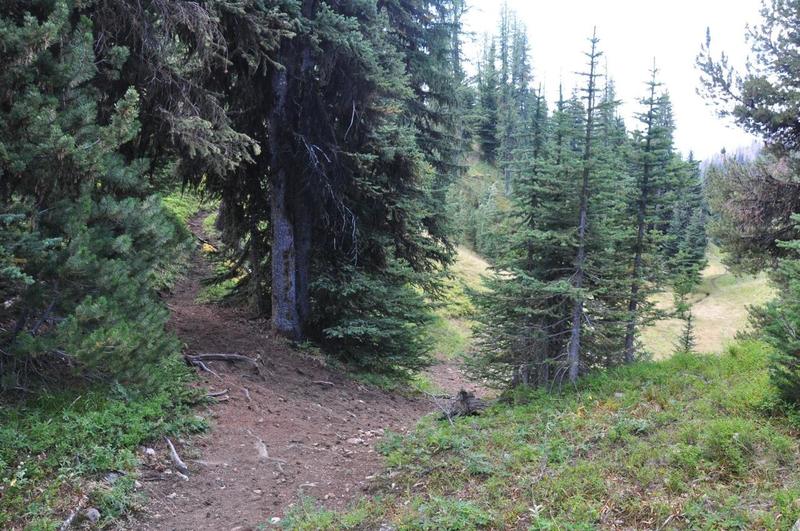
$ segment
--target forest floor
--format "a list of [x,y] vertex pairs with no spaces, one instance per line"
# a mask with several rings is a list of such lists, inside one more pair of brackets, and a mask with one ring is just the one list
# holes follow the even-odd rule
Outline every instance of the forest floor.
[[[172,314],[169,326],[185,344],[185,353],[238,353],[263,362],[259,375],[248,366],[233,366],[225,362],[207,363],[214,374],[202,371],[198,384],[207,388],[209,394],[227,391],[198,412],[211,426],[205,434],[174,441],[179,454],[188,467],[188,481],[174,472],[166,442],[154,446],[155,454],[142,454],[144,468],[140,482],[149,502],[129,528],[168,530],[246,530],[277,523],[289,509],[310,498],[329,508],[342,508],[364,495],[384,468],[384,459],[375,448],[388,433],[406,434],[421,417],[438,409],[435,399],[424,394],[383,390],[363,383],[328,365],[321,356],[296,350],[270,335],[268,322],[253,319],[241,309],[198,302],[203,280],[210,275],[210,266],[199,251],[186,278],[177,285],[167,302]],[[442,394],[454,395],[462,388],[475,391],[475,386],[467,382],[456,361],[447,355],[424,376],[427,386]],[[193,232],[202,236],[202,214],[193,218],[189,224]]]

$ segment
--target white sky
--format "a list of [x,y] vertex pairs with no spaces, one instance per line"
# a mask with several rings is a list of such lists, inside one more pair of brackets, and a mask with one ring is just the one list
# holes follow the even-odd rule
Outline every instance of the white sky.
[[[621,112],[630,128],[635,125],[632,116],[644,91],[653,59],[657,61],[661,80],[670,93],[675,113],[677,146],[685,155],[692,149],[698,159],[709,157],[724,147],[730,151],[751,145],[754,139],[728,121],[721,120],[696,92],[700,75],[695,65],[695,59],[705,38],[706,27],[711,27],[712,50],[727,52],[734,65],[744,65],[749,51],[745,38],[745,25],[759,22],[760,0],[673,0],[669,2],[650,0],[509,0],[509,5],[528,29],[536,85],[544,83],[551,105],[557,94],[559,80],[563,80],[565,92],[569,93],[576,82],[574,72],[583,70],[588,40],[595,25],[608,70],[616,85],[618,98],[623,101]],[[474,33],[475,42],[464,48],[469,60],[476,57],[485,32],[496,33],[500,0],[470,0],[470,10],[466,18],[467,31]]]

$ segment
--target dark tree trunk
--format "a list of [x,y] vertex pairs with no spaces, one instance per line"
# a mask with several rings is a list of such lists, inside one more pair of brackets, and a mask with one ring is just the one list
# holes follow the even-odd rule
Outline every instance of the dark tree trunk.
[[287,180],[286,171],[279,170],[274,174],[271,198],[272,233],[272,319],[273,329],[275,333],[298,341],[302,336],[298,310],[298,304],[296,278],[297,259],[294,224],[291,215],[290,207],[291,203]]
[[585,269],[587,256],[586,247],[586,240],[588,225],[588,208],[590,189],[590,166],[592,155],[591,145],[594,121],[595,103],[595,90],[597,53],[596,48],[597,40],[593,35],[590,59],[590,70],[588,74],[587,101],[587,117],[580,198],[578,234],[578,250],[574,266],[573,287],[576,291],[575,299],[572,312],[572,327],[567,356],[568,375],[570,382],[575,383],[579,375],[584,301],[581,291],[585,280]]
[[[284,66],[273,73],[272,85],[273,109],[269,121],[271,193],[272,263],[272,325],[276,334],[298,341],[305,337],[305,327],[310,315],[310,289],[313,219],[312,200],[304,165],[308,162],[298,157],[297,138],[310,134],[309,128],[318,126],[304,119],[302,112],[310,107],[305,98],[313,97],[308,88],[314,67],[310,44],[299,38],[282,45],[279,62]],[[304,0],[302,8],[305,17],[312,19],[316,1]]]
[[295,231],[292,210],[293,201],[287,166],[291,168],[291,161],[282,158],[292,150],[286,149],[284,140],[286,129],[291,128],[287,99],[289,87],[289,78],[292,58],[285,55],[284,68],[276,71],[272,83],[274,107],[270,117],[269,127],[271,191],[271,214],[272,248],[271,260],[272,326],[276,334],[296,340],[302,337],[297,304]]
[[305,329],[311,315],[310,298],[311,258],[313,225],[311,206],[311,200],[306,193],[295,194],[296,201],[294,206],[295,222],[296,275],[297,313],[301,335],[306,336],[307,329]]
[[653,124],[655,116],[655,68],[651,84],[650,101],[647,118],[647,132],[644,156],[645,156],[640,193],[637,209],[637,236],[634,251],[633,277],[628,308],[629,318],[626,329],[624,360],[626,364],[634,362],[637,315],[639,303],[639,294],[641,286],[642,264],[642,258],[646,226],[646,217],[649,198],[652,163],[650,157],[652,150],[652,144]]

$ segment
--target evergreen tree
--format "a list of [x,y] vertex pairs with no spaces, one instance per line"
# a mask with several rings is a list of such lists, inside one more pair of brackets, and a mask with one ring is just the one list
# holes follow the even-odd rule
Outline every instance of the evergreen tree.
[[496,52],[495,41],[487,35],[484,42],[483,58],[479,65],[478,78],[479,114],[478,123],[478,136],[481,150],[484,160],[491,164],[495,163],[497,155],[498,143],[498,136],[499,80],[496,65]]
[[563,355],[569,331],[568,318],[570,303],[569,271],[574,254],[574,217],[570,215],[578,210],[574,189],[579,175],[579,144],[581,139],[580,122],[575,119],[583,113],[578,99],[566,100],[562,96],[557,103],[553,116],[545,122],[542,134],[546,141],[537,149],[534,144],[528,152],[519,156],[526,162],[514,189],[514,218],[517,223],[508,253],[498,261],[496,272],[488,281],[489,291],[478,298],[480,326],[476,330],[477,349],[469,364],[472,372],[497,384],[547,386],[563,373]]
[[[229,246],[251,270],[248,282],[262,312],[271,314],[275,333],[295,339],[311,338],[345,358],[384,369],[416,367],[425,360],[424,324],[428,316],[416,287],[433,294],[441,267],[452,256],[444,205],[446,188],[460,170],[457,132],[459,69],[451,64],[461,22],[454,15],[458,2],[420,0],[413,2],[360,3],[347,1],[323,4],[308,1],[282,6],[281,16],[295,31],[263,44],[264,36],[237,19],[223,19],[232,49],[258,52],[231,65],[233,86],[225,91],[232,125],[262,146],[253,163],[243,164],[227,175],[216,175],[208,186],[223,197],[222,224]],[[274,14],[274,8],[256,3],[251,9]],[[238,31],[239,24],[253,31]]]
[[584,89],[586,102],[582,163],[579,197],[576,250],[574,262],[574,272],[571,279],[571,286],[574,290],[571,317],[571,330],[566,361],[569,381],[575,383],[579,375],[582,333],[585,318],[584,314],[586,295],[584,291],[588,255],[589,231],[589,207],[590,197],[593,193],[591,180],[594,160],[595,124],[599,93],[598,80],[600,76],[598,72],[598,59],[602,54],[597,48],[598,40],[595,33],[591,39],[591,51],[587,54],[589,71],[583,74],[587,81]]
[[752,312],[753,318],[763,336],[777,351],[771,365],[771,374],[784,399],[795,404],[800,403],[800,361],[797,332],[800,325],[798,272],[800,272],[797,241],[800,237],[800,188],[797,181],[797,154],[800,149],[800,124],[796,103],[800,95],[797,81],[800,77],[800,66],[796,52],[800,37],[797,30],[800,3],[796,0],[771,0],[762,4],[762,22],[749,31],[755,57],[743,76],[733,70],[724,54],[716,60],[712,55],[710,33],[697,61],[704,74],[704,84],[708,97],[718,104],[721,114],[732,115],[742,127],[766,140],[768,154],[752,164],[725,156],[721,166],[709,172],[707,185],[710,205],[714,214],[713,232],[728,255],[728,262],[741,270],[770,269],[779,294],[774,301]]
[[[111,105],[93,85],[97,75],[93,24],[67,0],[45,3],[12,2],[0,16],[0,58],[4,65],[0,78],[0,295],[4,301],[0,339],[0,372],[2,389],[20,386],[34,372],[47,376],[55,363],[68,367],[87,367],[130,379],[146,379],[148,364],[178,350],[175,338],[165,330],[167,312],[157,297],[159,269],[177,258],[186,233],[166,214],[148,182],[149,161],[139,158],[128,160],[122,153],[139,132],[137,91],[129,89]],[[104,111],[98,101],[114,109]]]
[[632,162],[634,178],[633,195],[631,199],[632,213],[635,217],[635,235],[632,245],[631,280],[625,341],[625,360],[628,364],[634,360],[637,326],[646,323],[653,318],[650,297],[661,278],[660,259],[656,254],[659,242],[657,210],[655,206],[659,199],[659,193],[666,187],[667,169],[672,153],[672,130],[659,119],[669,102],[665,95],[659,93],[660,84],[657,80],[657,70],[654,65],[648,85],[648,95],[640,101],[645,110],[637,116],[642,128],[635,135]]
[[693,353],[695,349],[696,343],[694,320],[691,304],[688,299],[688,297],[696,283],[695,279],[690,275],[684,274],[677,278],[674,283],[674,298],[675,314],[677,318],[683,321],[683,325],[681,333],[675,346],[677,353]]

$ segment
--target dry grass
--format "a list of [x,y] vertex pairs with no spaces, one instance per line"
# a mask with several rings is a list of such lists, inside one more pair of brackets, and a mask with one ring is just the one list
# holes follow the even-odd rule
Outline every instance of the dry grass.
[[[723,351],[727,345],[731,343],[738,331],[746,329],[748,325],[748,306],[763,304],[774,295],[765,275],[751,276],[736,276],[728,271],[722,263],[718,248],[712,247],[709,252],[709,264],[703,273],[703,281],[692,295],[693,313],[696,320],[697,351],[707,353],[718,353]],[[667,319],[656,323],[651,327],[643,331],[643,342],[646,349],[657,359],[663,359],[672,355],[683,324],[679,319]],[[673,307],[672,293],[662,293],[657,296],[657,302],[660,308],[669,309]]]

